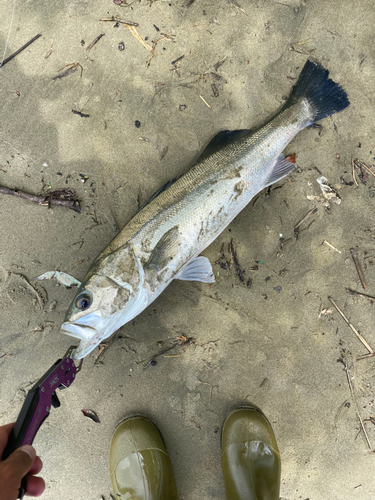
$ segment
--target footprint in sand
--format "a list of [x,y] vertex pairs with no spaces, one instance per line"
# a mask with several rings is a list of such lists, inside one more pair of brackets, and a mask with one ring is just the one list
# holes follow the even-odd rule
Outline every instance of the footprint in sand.
[[6,288],[7,294],[10,300],[14,303],[22,303],[26,306],[31,303],[37,308],[43,309],[43,298],[38,292],[28,281],[25,277],[20,274],[12,273],[9,277],[6,283]]

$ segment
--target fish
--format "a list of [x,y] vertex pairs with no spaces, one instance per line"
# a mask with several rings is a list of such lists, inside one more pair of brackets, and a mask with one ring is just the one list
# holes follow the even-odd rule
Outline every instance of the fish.
[[215,281],[210,262],[206,257],[200,255],[244,208],[258,192],[287,176],[295,167],[295,157],[284,158],[282,152],[299,131],[322,119],[343,110],[350,104],[345,91],[328,77],[330,72],[317,63],[307,59],[296,84],[281,111],[262,127],[254,131],[249,129],[219,132],[210,142],[193,167],[180,177],[171,181],[153,195],[100,254],[96,257],[79,287],[77,293],[68,309],[61,329],[62,333],[78,338],[80,342],[73,354],[74,359],[82,359],[104,340],[147,308],[174,279],[210,283]]

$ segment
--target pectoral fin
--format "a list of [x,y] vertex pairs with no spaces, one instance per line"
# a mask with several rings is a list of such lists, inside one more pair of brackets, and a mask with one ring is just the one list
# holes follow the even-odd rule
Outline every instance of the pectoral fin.
[[33,278],[32,282],[33,281],[42,280],[48,280],[55,279],[61,284],[68,287],[76,286],[80,286],[81,282],[70,275],[66,273],[57,271],[51,271],[43,274],[37,277]]
[[204,256],[200,256],[193,259],[186,264],[180,271],[176,276],[175,279],[190,281],[200,281],[206,283],[214,283],[215,280],[211,265],[208,259]]
[[168,231],[164,234],[156,245],[150,256],[150,257],[145,266],[148,269],[157,272],[161,271],[177,254],[179,250],[180,242],[180,236],[179,231],[177,225]]
[[296,155],[294,154],[286,158],[281,154],[277,159],[276,163],[269,177],[265,186],[263,187],[267,187],[276,182],[287,176],[295,167],[296,169],[295,161]]

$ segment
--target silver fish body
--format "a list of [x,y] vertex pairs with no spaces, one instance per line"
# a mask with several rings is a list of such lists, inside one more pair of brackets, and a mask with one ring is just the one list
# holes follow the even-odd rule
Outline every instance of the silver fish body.
[[[341,110],[349,104],[344,91],[328,78],[328,72],[308,60],[289,102],[278,115],[255,133],[246,131],[222,132],[212,141],[197,164],[151,201],[130,220],[120,233],[94,261],[67,313],[62,332],[77,337],[82,341],[75,352],[75,358],[83,358],[103,340],[146,308],[168,285],[173,279],[197,280],[209,283],[214,281],[211,267],[206,257],[197,257],[225,228],[259,191],[287,175],[294,167],[293,163],[280,154],[298,132],[318,119]],[[330,106],[326,109],[321,102],[322,86],[328,86],[330,92],[326,100]],[[309,77],[321,79],[320,85],[308,81]],[[318,102],[313,98],[316,87],[320,88]]]

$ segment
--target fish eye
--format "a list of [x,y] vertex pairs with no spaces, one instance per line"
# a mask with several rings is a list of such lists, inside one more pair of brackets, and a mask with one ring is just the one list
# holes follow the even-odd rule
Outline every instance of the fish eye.
[[78,296],[75,302],[76,307],[81,310],[85,310],[89,308],[91,306],[92,300],[91,296],[86,292],[84,292]]

